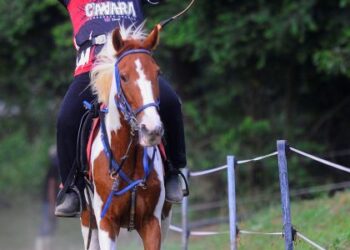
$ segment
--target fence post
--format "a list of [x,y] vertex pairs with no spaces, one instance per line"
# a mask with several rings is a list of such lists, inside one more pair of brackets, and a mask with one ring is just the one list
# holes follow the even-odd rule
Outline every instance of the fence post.
[[[188,197],[184,197],[182,203],[182,250],[188,250],[188,240],[190,233],[188,219]],[[184,168],[182,171],[183,173],[186,178],[187,182],[189,182],[189,172],[188,168]]]
[[289,190],[288,173],[287,161],[286,154],[286,150],[287,144],[285,140],[278,140],[277,143],[278,158],[279,176],[280,182],[281,200],[282,204],[283,224],[284,231],[285,247],[286,250],[293,250],[292,227],[291,221],[290,200]]
[[235,158],[234,156],[227,156],[227,165],[228,191],[229,211],[230,232],[230,250],[236,250],[236,201],[235,180],[235,167],[236,163]]

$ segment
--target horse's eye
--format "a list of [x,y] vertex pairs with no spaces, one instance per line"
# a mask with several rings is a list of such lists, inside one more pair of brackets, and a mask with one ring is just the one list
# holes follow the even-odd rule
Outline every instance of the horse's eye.
[[123,74],[121,74],[120,77],[122,81],[126,83],[127,81],[128,83],[128,79],[129,80],[127,75]]

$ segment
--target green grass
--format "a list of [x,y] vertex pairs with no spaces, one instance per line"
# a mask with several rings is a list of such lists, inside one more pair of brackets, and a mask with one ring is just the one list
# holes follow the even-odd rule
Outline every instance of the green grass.
[[[341,250],[350,249],[350,219],[349,215],[350,209],[350,192],[345,192],[330,198],[325,197],[308,201],[292,201],[292,210],[291,208],[292,223],[296,230],[327,249],[334,249]],[[282,231],[281,220],[281,207],[271,207],[257,214],[249,220],[241,224],[242,229],[245,228],[254,230],[271,231]],[[268,246],[263,249],[283,249],[283,240],[277,236],[270,237],[262,236],[241,236],[240,249],[262,249],[261,246]],[[315,249],[298,238],[295,244],[295,249]]]
[[[350,192],[343,192],[331,198],[323,197],[314,200],[304,201],[292,201],[292,207],[291,212],[293,225],[298,231],[324,248],[331,250],[350,250]],[[281,211],[280,206],[272,206],[261,210],[247,220],[240,223],[238,227],[242,230],[265,232],[282,232]],[[254,249],[279,250],[284,249],[284,241],[281,236],[243,235],[239,236],[238,245],[238,250],[256,250]],[[190,245],[189,249],[193,250],[200,249],[229,249],[229,238],[227,234],[224,236],[212,236],[197,238],[190,238]],[[316,249],[300,239],[297,239],[294,245],[296,250],[301,250]],[[228,226],[224,226],[215,230],[228,231]]]

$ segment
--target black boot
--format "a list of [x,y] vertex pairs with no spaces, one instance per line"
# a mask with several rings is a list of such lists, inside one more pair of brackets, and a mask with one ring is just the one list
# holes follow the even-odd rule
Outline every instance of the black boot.
[[[168,169],[165,180],[165,186],[166,198],[165,196],[166,201],[170,202],[171,203],[181,203],[183,199],[184,196],[188,196],[188,185],[186,180],[184,176],[179,169],[173,167],[169,161],[168,164]],[[186,188],[184,192],[182,186],[181,177],[180,179],[181,176],[184,180]]]
[[81,213],[82,207],[82,202],[80,193],[77,187],[75,186],[74,186],[70,188],[69,187],[65,194],[58,193],[58,197],[59,197],[57,204],[56,202],[55,214],[56,216],[61,217],[79,217]]
[[165,180],[165,186],[166,198],[165,196],[166,201],[167,201],[171,203],[181,203],[183,199],[183,195],[182,184],[179,176],[177,173],[171,172],[173,173],[169,173]]

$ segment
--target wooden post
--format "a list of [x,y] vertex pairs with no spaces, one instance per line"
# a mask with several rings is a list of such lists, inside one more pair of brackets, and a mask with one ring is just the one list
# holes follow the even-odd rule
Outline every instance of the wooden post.
[[[182,250],[188,250],[188,241],[190,233],[188,219],[188,197],[184,197],[182,203]],[[189,181],[189,170],[186,168],[185,167],[182,171],[187,180],[188,183]]]
[[236,200],[235,179],[235,167],[236,163],[235,158],[234,156],[227,156],[227,167],[228,189],[229,212],[230,232],[230,250],[235,250],[237,249],[236,240]]
[[285,250],[293,250],[292,224],[291,222],[290,199],[289,191],[288,172],[286,152],[287,144],[285,140],[278,140],[277,143],[278,158],[279,176],[280,184],[281,198],[282,206],[283,224],[285,244]]

